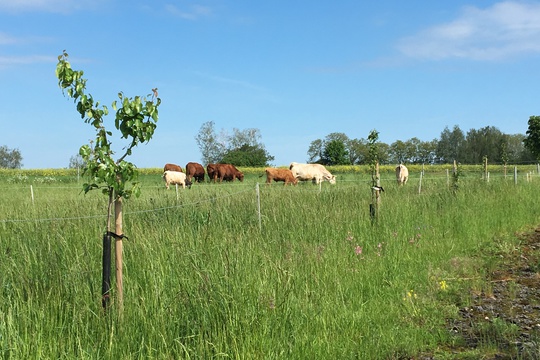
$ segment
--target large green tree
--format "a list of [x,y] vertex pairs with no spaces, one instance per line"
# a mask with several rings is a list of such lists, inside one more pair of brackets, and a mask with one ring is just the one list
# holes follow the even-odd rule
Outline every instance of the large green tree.
[[455,160],[462,163],[463,159],[461,157],[464,150],[463,148],[465,141],[465,136],[463,132],[458,125],[454,125],[452,132],[447,125],[441,133],[437,146],[436,155],[437,161],[440,163],[451,163]]
[[416,163],[421,164],[431,164],[435,163],[436,159],[436,153],[438,142],[435,138],[431,141],[422,141],[418,144],[416,156]]
[[257,146],[245,144],[238,148],[227,151],[222,158],[220,162],[233,164],[237,166],[254,167],[261,167],[270,166],[270,162],[274,160],[274,157],[268,154],[266,150]]
[[203,124],[199,132],[196,137],[196,140],[202,155],[202,160],[204,164],[215,163],[230,163],[239,166],[268,166],[269,162],[275,159],[267,152],[264,145],[261,140],[260,130],[255,128],[250,128],[242,130],[233,127],[232,135],[228,135],[226,131],[222,129],[217,135],[214,122],[210,121]]
[[540,160],[540,116],[530,116],[528,123],[528,129],[526,132],[527,137],[523,141],[525,146],[533,155],[538,160]]
[[341,165],[351,164],[349,156],[350,152],[349,147],[352,143],[348,136],[345,133],[335,132],[327,135],[324,140],[318,139],[311,142],[307,153],[308,155],[308,163],[319,163],[332,165],[343,164]]
[[11,149],[4,145],[0,147],[0,168],[16,169],[20,169],[22,166],[22,157],[19,149]]
[[501,159],[503,145],[505,142],[504,134],[498,129],[492,126],[487,126],[479,129],[470,129],[467,133],[465,147],[462,157],[462,163],[477,164],[484,163],[482,162],[485,155],[491,163],[502,163],[502,157]]
[[407,143],[401,140],[398,140],[393,143],[390,146],[389,156],[389,160],[393,163],[405,163],[409,162],[410,152],[408,148]]
[[323,156],[320,162],[326,165],[345,165],[350,164],[349,158],[348,156],[348,152],[343,141],[335,139],[326,143],[323,153]]
[[367,140],[362,138],[363,139],[350,139],[347,143],[347,147],[349,160],[349,164],[362,164],[366,163],[367,159],[369,156],[369,146]]

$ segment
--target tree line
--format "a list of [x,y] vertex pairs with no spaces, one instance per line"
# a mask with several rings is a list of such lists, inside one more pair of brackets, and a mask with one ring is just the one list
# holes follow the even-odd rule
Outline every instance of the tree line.
[[[510,135],[502,133],[497,127],[489,126],[478,129],[470,129],[466,134],[457,124],[451,129],[446,127],[441,133],[439,138],[428,141],[422,141],[415,137],[404,141],[398,140],[390,144],[377,142],[377,156],[379,163],[384,164],[406,163],[413,164],[435,164],[450,163],[454,161],[464,164],[478,164],[483,162],[484,157],[488,158],[491,163],[526,163],[535,161],[536,157],[525,144],[526,136],[521,134]],[[309,161],[328,165],[347,165],[368,164],[370,160],[368,141],[364,139],[350,139],[345,133],[331,133],[324,138],[312,141],[307,152]]]
[[[456,124],[451,130],[447,125],[436,140],[423,141],[415,137],[407,140],[397,140],[390,144],[378,141],[376,144],[377,154],[371,154],[369,140],[350,138],[344,133],[338,132],[330,133],[323,139],[316,139],[311,142],[307,151],[307,162],[328,165],[366,165],[371,163],[372,157],[376,156],[380,164],[408,163],[413,164],[441,164],[456,161],[463,164],[480,164],[486,156],[490,163],[511,164],[535,163],[540,157],[540,116],[531,116],[528,123],[529,127],[526,134],[505,134],[492,125],[477,129],[470,129],[466,133]],[[195,139],[201,152],[201,159],[204,164],[213,163],[231,163],[238,166],[255,167],[269,166],[274,159],[265,148],[259,128],[251,128],[242,130],[234,128],[231,134],[223,129],[217,132],[213,121],[203,123]],[[0,168],[20,168],[22,164],[22,157],[19,149],[10,149],[5,146],[0,146]],[[75,156],[70,159],[69,168],[85,166],[80,156]]]
[[[488,126],[478,129],[471,129],[465,133],[457,124],[451,130],[447,125],[436,140],[423,141],[415,137],[407,140],[398,140],[390,144],[376,141],[376,154],[373,153],[373,144],[364,138],[356,139],[339,132],[330,133],[325,138],[312,140],[307,151],[307,162],[328,165],[369,165],[375,155],[380,164],[394,164],[398,163],[417,164],[441,164],[456,161],[463,164],[480,164],[486,156],[490,163],[534,163],[538,158],[527,143],[534,133],[529,127],[528,137],[522,134],[506,135],[494,126]],[[214,123],[210,121],[203,124],[196,138],[204,163],[232,163],[238,166],[251,166],[256,167],[267,166],[275,158],[266,151],[258,129],[248,129],[244,130],[234,129],[232,135],[223,130],[216,132]],[[538,120],[540,130],[540,117],[530,117]]]

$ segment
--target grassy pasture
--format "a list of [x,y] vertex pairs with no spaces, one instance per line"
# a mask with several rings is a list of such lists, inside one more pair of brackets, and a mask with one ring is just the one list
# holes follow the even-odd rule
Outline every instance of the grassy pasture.
[[[70,358],[87,359],[139,358],[188,359],[228,358],[247,359],[405,358],[427,349],[435,349],[460,342],[444,328],[446,319],[456,316],[458,308],[467,304],[469,291],[490,291],[483,275],[497,265],[489,259],[514,250],[518,239],[513,235],[539,224],[538,176],[527,182],[522,168],[516,186],[512,177],[493,170],[489,183],[481,179],[482,167],[464,171],[457,194],[448,189],[445,168],[426,170],[419,194],[419,173],[411,169],[411,181],[403,188],[396,187],[391,167],[382,170],[381,179],[384,190],[379,218],[375,224],[369,219],[370,177],[366,170],[332,169],[338,176],[338,184],[319,187],[306,182],[294,187],[263,186],[262,169],[248,171],[244,183],[194,184],[190,190],[166,191],[159,175],[160,169],[142,171],[142,197],[124,202],[124,230],[129,239],[124,241],[124,313],[121,319],[114,309],[105,316],[101,308],[101,240],[105,225],[106,197],[97,192],[83,195],[75,173],[49,174],[14,172],[0,172],[0,271],[1,275],[0,330],[0,357],[7,359]],[[261,228],[257,211],[256,182],[260,182]],[[483,346],[489,350],[489,338]]]

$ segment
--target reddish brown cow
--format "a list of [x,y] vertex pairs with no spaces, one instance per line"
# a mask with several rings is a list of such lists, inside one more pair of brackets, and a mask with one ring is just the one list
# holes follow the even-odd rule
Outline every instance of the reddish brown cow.
[[167,171],[172,171],[183,172],[182,168],[179,165],[168,163],[164,165],[164,172]]
[[215,177],[217,169],[216,166],[218,164],[208,164],[206,170],[207,168],[207,174],[209,178],[209,182],[210,181],[214,180],[215,183]]
[[204,168],[201,164],[194,162],[188,162],[185,167],[188,181],[190,181],[193,177],[198,182],[204,182],[205,173]]
[[233,181],[237,178],[242,182],[244,178],[244,174],[237,169],[234,165],[230,164],[215,164],[215,170],[213,178],[215,183],[219,177],[220,184],[224,180],[229,181]]
[[266,168],[265,170],[267,178],[266,181],[267,184],[271,184],[272,180],[276,182],[280,181],[284,181],[284,185],[291,184],[297,185],[298,181],[293,175],[292,171],[288,169]]

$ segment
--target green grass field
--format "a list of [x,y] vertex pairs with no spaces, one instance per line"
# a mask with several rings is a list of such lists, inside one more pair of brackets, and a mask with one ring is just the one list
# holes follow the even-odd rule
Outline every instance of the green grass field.
[[[337,170],[338,184],[317,186],[306,182],[290,188],[279,183],[266,187],[261,169],[247,174],[244,183],[194,184],[191,189],[166,191],[158,171],[142,171],[142,196],[124,201],[124,294],[124,310],[121,317],[116,308],[113,288],[111,310],[105,315],[101,307],[101,245],[106,222],[106,197],[97,192],[84,195],[74,173],[0,172],[0,267],[1,279],[0,326],[0,357],[4,359],[198,359],[221,358],[246,359],[378,359],[407,358],[426,350],[433,351],[461,341],[445,328],[445,321],[457,315],[458,308],[467,304],[471,290],[486,290],[485,274],[495,266],[494,257],[512,251],[519,240],[514,233],[531,229],[539,223],[538,175],[526,179],[523,170],[516,185],[512,177],[495,172],[488,182],[481,178],[481,171],[464,173],[457,192],[450,191],[444,169],[426,172],[420,188],[419,174],[411,170],[411,180],[404,188],[397,187],[390,169],[380,176],[385,190],[376,223],[369,218],[370,176],[364,171]],[[257,181],[259,185],[261,217],[258,216]]]

